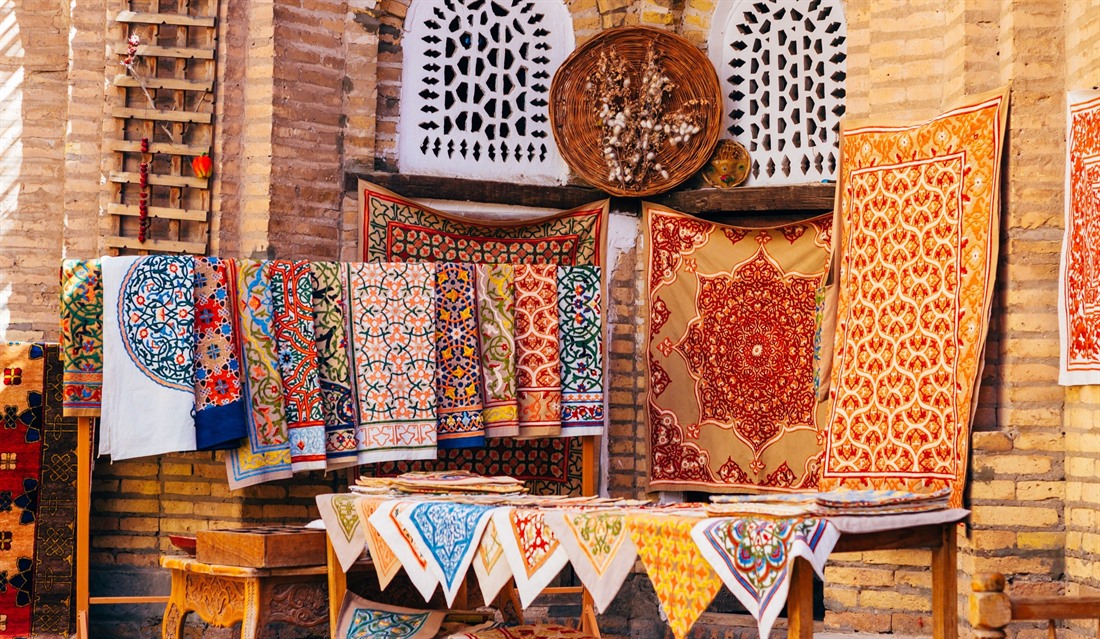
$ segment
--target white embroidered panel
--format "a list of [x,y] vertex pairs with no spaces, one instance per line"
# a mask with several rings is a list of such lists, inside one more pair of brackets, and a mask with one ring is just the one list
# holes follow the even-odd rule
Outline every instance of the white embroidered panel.
[[749,185],[797,184],[835,178],[838,161],[838,127],[845,108],[846,50],[846,27],[841,0],[724,0],[717,3],[710,36],[710,56],[722,81],[729,134],[748,149],[753,162]]
[[404,52],[399,133],[400,170],[405,173],[457,176],[497,180],[522,180],[541,183],[564,183],[568,170],[558,151],[549,125],[548,100],[552,75],[575,46],[571,17],[562,0],[414,0],[406,18],[402,43]]

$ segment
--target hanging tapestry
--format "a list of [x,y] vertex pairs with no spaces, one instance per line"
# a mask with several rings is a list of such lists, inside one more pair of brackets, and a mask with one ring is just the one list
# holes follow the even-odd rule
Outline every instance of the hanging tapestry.
[[654,205],[644,204],[648,273],[647,352],[651,490],[700,490],[710,492],[798,491],[817,488],[821,453],[820,437],[828,407],[817,401],[814,380],[814,342],[817,323],[817,301],[828,271],[832,216],[774,228],[740,228],[701,220]]
[[365,530],[361,524],[357,509],[358,495],[344,493],[342,494],[322,494],[315,497],[319,515],[324,523],[334,553],[342,570],[346,573],[363,553],[366,546]]
[[482,536],[476,553],[473,558],[472,564],[485,605],[491,606],[502,588],[512,577],[512,573],[507,561],[503,554],[503,549],[495,521],[490,517]]
[[325,434],[319,378],[312,305],[312,287],[309,262],[277,260],[269,263],[273,309],[273,324],[283,385],[283,395],[292,468],[296,472],[326,469]]
[[195,450],[196,439],[193,415],[194,401],[194,332],[193,257],[155,255],[146,257],[105,257],[102,261],[104,289],[104,364],[102,417],[100,423],[99,453],[118,460],[176,452]]
[[833,404],[827,432],[821,490],[879,488],[927,492],[951,485],[953,508],[961,505],[970,436],[989,317],[998,248],[1000,162],[1008,98],[1005,89],[974,98],[965,105],[917,126],[846,126],[841,134],[842,165],[838,189],[836,282],[838,292],[830,390]]
[[482,414],[481,362],[479,348],[475,269],[473,264],[441,263],[436,266],[436,316],[435,333],[437,412],[437,442],[440,449],[482,447],[485,443],[485,432]]
[[4,411],[0,428],[0,612],[0,637],[21,637],[71,634],[73,625],[74,571],[76,500],[75,418],[63,418],[62,362],[57,345],[7,343],[0,346],[0,407]]
[[397,558],[409,579],[425,601],[430,601],[435,590],[440,581],[438,576],[429,566],[427,560],[413,541],[407,529],[400,521],[402,512],[413,507],[416,502],[387,501],[378,505],[374,513],[369,516],[368,521]]
[[347,345],[353,369],[351,377],[353,395],[358,403],[359,422],[356,433],[359,463],[399,460],[435,459],[436,455],[435,266],[431,264],[377,264],[351,263],[345,265],[344,279],[348,305]]
[[517,394],[519,414],[519,437],[524,438],[556,437],[561,434],[561,377],[558,341],[559,337],[557,307],[557,266],[541,264],[535,265],[519,264],[515,266],[515,335],[517,366]]
[[568,557],[550,527],[546,525],[543,511],[538,509],[499,508],[492,515],[504,556],[508,561],[523,608],[527,608],[568,563]]
[[773,625],[786,603],[792,575],[793,563],[797,557],[804,557],[823,581],[825,562],[840,536],[836,528],[824,519],[790,519],[762,518],[750,517],[708,518],[699,522],[692,530],[692,537],[701,553],[739,602],[756,618],[760,637],[768,637]]
[[480,543],[482,535],[494,509],[493,506],[440,502],[416,504],[400,513],[398,519],[438,580],[443,590],[447,606],[451,607],[458,592],[465,582],[465,577]]
[[194,265],[195,343],[195,422],[197,447],[201,450],[235,449],[246,433],[245,403],[242,398],[241,369],[238,357],[237,338],[232,315],[236,306],[236,280],[233,262],[215,257],[196,257]]
[[103,293],[100,259],[86,260],[63,260],[61,272],[60,337],[62,357],[65,364],[64,381],[64,410],[66,416],[100,416],[103,358]]
[[242,375],[242,393],[248,400],[246,437],[237,449],[225,454],[229,487],[234,490],[267,481],[292,477],[290,450],[286,429],[286,420],[283,403],[283,387],[274,335],[270,281],[266,263],[254,260],[236,261],[236,310],[234,317],[238,332],[239,358],[246,374]]
[[434,639],[446,615],[443,611],[423,611],[386,605],[366,600],[349,591],[345,595],[339,613],[334,636],[343,639]]
[[675,638],[683,639],[720,590],[722,581],[703,557],[691,535],[691,529],[702,519],[672,515],[643,515],[628,515],[627,524],[631,538],[643,563]]
[[1067,146],[1065,200],[1065,230],[1062,249],[1059,288],[1060,345],[1060,383],[1064,385],[1100,384],[1100,256],[1096,253],[1100,243],[1100,91],[1077,91],[1068,93]]
[[482,413],[484,422],[486,437],[515,437],[519,434],[518,407],[516,393],[516,372],[514,326],[515,311],[514,296],[514,267],[510,264],[477,264],[476,268],[481,366],[484,388],[484,405]]
[[[359,188],[361,254],[366,261],[450,261],[480,263],[534,263],[603,266],[608,200],[602,201],[546,217],[531,220],[485,221],[440,212],[361,180]],[[579,493],[581,486],[581,445],[579,439],[541,439],[521,442],[505,437],[488,441],[486,449],[440,451],[439,462],[389,465],[367,471],[387,475],[417,470],[463,469],[487,475],[503,473],[489,469],[503,462],[506,474],[525,480],[533,491],[558,494]]]
[[564,266],[557,269],[557,286],[560,345],[559,355],[561,374],[561,436],[602,435],[604,428],[604,363],[601,270],[598,266]]
[[573,569],[592,597],[598,612],[603,613],[615,597],[626,578],[632,572],[638,553],[629,535],[625,513],[605,510],[548,510],[545,514],[546,522],[562,545]]
[[340,264],[333,262],[312,262],[310,266],[312,286],[312,299],[316,347],[318,356],[318,373],[326,438],[326,469],[331,470],[357,465],[356,425],[358,421],[357,406],[352,394],[346,338],[345,307]]
[[368,554],[374,566],[374,570],[381,590],[385,590],[394,577],[401,568],[401,563],[385,541],[373,526],[369,519],[386,499],[375,497],[360,497],[355,503],[356,510],[364,536]]

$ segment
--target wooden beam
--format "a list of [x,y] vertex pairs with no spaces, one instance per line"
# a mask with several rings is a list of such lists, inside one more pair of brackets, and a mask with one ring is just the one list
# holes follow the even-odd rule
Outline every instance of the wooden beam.
[[1100,597],[1092,596],[1054,596],[1050,597],[1011,597],[1011,615],[1013,620],[1081,619],[1094,618],[1100,618]]
[[[148,206],[147,210],[148,216],[152,218],[169,219],[199,222],[208,222],[208,215],[206,211],[202,210],[178,209],[163,207]],[[140,208],[135,205],[126,205],[115,203],[109,203],[107,210],[108,214],[134,217],[140,217]]]
[[[157,89],[210,92],[213,88],[213,81],[196,81],[167,78],[147,78],[143,80],[146,88]],[[140,88],[143,84],[128,74],[117,74],[112,81],[112,86],[128,88]]]
[[[425,176],[362,170],[351,170],[345,174],[345,190],[356,193],[358,180],[362,179],[407,197],[418,199],[441,199],[561,209],[572,208],[611,196],[595,188],[575,185],[548,186],[433,176]],[[813,183],[770,187],[742,187],[730,189],[694,189],[677,191],[644,199],[690,214],[707,214],[729,212],[773,214],[777,212],[788,213],[824,213],[832,210],[836,184]],[[615,198],[623,202],[636,202],[637,198]],[[627,205],[629,211],[635,206]]]
[[108,236],[104,238],[107,248],[125,248],[137,250],[157,251],[171,253],[182,253],[196,255],[203,255],[206,251],[206,242],[190,242],[148,239],[144,242],[139,242],[137,238],[114,236]]
[[136,108],[116,107],[111,110],[112,116],[117,118],[175,122],[182,122],[208,124],[212,123],[212,114],[182,111],[165,111],[148,108]]
[[941,546],[943,537],[940,524],[935,524],[904,529],[870,533],[852,534],[842,534],[833,552],[860,552],[878,550],[905,549],[914,548],[935,548]]
[[169,602],[169,596],[116,596],[94,597],[90,598],[89,603],[92,605],[109,605],[126,604],[130,605],[149,604],[163,604]]
[[[147,179],[149,185],[179,187],[184,187],[204,189],[208,188],[208,179],[204,178],[162,175],[156,174],[149,174]],[[112,171],[109,175],[109,181],[116,183],[140,184],[140,175],[137,173]]]
[[[148,147],[148,153],[162,153],[168,155],[197,156],[210,152],[210,147],[193,146],[181,144],[161,143],[151,142]],[[116,140],[112,140],[107,143],[109,147],[112,151],[121,152],[132,152],[137,153],[141,152],[141,141]]]
[[174,14],[136,12],[127,10],[120,12],[114,20],[121,23],[133,23],[163,25],[171,25],[193,27],[205,27],[214,28],[217,19],[212,16],[194,16]]
[[[169,47],[165,47],[150,45],[140,45],[136,48],[135,55],[149,57],[161,57],[185,59],[191,59],[212,60],[214,57],[214,49],[202,48]],[[125,56],[129,55],[128,48],[116,48],[114,51],[115,55],[121,56]]]

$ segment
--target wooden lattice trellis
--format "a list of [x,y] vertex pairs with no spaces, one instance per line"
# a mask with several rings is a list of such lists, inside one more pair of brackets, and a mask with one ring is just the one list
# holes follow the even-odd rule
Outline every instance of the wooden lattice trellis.
[[[109,154],[107,213],[112,217],[112,231],[105,239],[106,247],[120,254],[167,253],[205,254],[208,248],[211,180],[194,175],[191,159],[213,150],[217,0],[129,0],[127,9],[119,12],[115,19],[118,29],[113,59],[121,63],[111,83],[115,92],[108,113],[114,124],[114,134],[106,149]],[[148,227],[141,233],[142,201],[147,217]],[[140,43],[133,51],[129,39],[136,35]],[[129,68],[122,63],[133,59]]]

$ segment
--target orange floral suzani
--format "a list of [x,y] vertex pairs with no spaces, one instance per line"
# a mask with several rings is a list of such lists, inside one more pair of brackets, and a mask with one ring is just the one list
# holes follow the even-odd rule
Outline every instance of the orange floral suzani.
[[699,490],[711,492],[786,491],[816,489],[821,451],[819,433],[828,409],[816,398],[814,363],[818,302],[829,263],[832,217],[828,216],[776,228],[758,229],[732,227],[701,220],[653,205],[645,205],[649,303],[647,349],[649,377],[648,407],[651,460],[650,488],[654,490]]
[[836,251],[837,311],[830,391],[833,403],[820,488],[881,488],[928,492],[950,485],[954,507],[961,503],[971,425],[988,322],[997,255],[1000,160],[1008,98],[1005,91],[975,97],[964,106],[915,126],[847,126],[842,132]]

